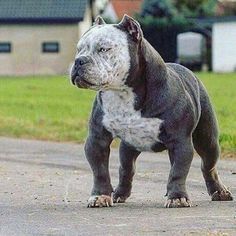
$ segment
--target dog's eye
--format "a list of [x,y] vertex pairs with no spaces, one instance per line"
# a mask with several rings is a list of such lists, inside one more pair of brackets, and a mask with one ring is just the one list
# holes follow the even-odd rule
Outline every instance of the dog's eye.
[[112,48],[105,48],[101,47],[100,49],[99,47],[99,52],[106,52],[110,50]]

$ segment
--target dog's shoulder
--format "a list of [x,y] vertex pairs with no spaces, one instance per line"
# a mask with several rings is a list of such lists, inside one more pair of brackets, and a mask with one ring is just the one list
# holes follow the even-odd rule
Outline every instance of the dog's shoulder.
[[172,77],[175,76],[176,76],[181,79],[181,80],[184,84],[184,85],[188,84],[192,84],[193,85],[198,86],[198,79],[194,73],[192,71],[185,67],[179,64],[173,63],[165,63],[168,71],[170,72],[171,71],[173,73],[169,73]]

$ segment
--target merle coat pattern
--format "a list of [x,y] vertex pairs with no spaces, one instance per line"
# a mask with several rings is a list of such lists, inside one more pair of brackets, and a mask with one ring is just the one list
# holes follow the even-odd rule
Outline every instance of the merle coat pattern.
[[[157,152],[168,150],[171,168],[167,185],[167,196],[166,207],[187,207],[191,206],[190,200],[186,190],[185,183],[193,156],[194,148],[202,158],[202,171],[211,200],[232,200],[231,194],[222,183],[217,173],[216,164],[220,153],[219,149],[217,120],[205,88],[195,75],[189,70],[181,65],[164,62],[161,57],[145,39],[137,21],[126,15],[120,23],[113,25],[106,25],[102,18],[98,17],[94,25],[82,38],[78,44],[78,53],[74,64],[71,70],[71,82],[78,87],[93,89],[98,91],[94,104],[89,124],[89,132],[85,147],[85,154],[93,172],[94,184],[88,203],[88,207],[110,206],[115,202],[123,202],[130,196],[135,167],[135,162],[141,151],[152,151]],[[119,183],[112,196],[113,189],[111,183],[108,167],[111,141],[116,137],[121,138],[120,153]]]

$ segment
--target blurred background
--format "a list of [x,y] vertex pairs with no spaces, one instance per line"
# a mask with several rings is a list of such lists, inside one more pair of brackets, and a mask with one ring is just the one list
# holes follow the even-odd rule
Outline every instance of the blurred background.
[[137,19],[140,23],[146,38],[161,55],[166,62],[177,62],[195,71],[207,88],[213,101],[218,116],[220,128],[220,141],[223,149],[235,154],[236,146],[236,92],[236,1],[228,0],[87,0],[0,0],[0,136],[6,136],[52,140],[84,142],[87,132],[87,123],[93,99],[95,95],[92,91],[77,90],[70,85],[67,79],[70,66],[73,62],[76,50],[76,45],[82,34],[88,30],[97,15],[103,16],[107,23],[116,23],[120,21],[125,13]]

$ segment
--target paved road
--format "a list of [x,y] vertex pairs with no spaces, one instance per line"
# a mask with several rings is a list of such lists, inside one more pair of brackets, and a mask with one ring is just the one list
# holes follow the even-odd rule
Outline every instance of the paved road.
[[[33,141],[0,138],[0,235],[18,236],[23,235],[218,235],[236,235],[236,202],[210,202],[205,188],[200,170],[200,161],[198,157],[194,159],[187,183],[190,196],[194,207],[183,209],[163,209],[164,197],[169,167],[168,159],[165,153],[161,154],[152,154],[148,153],[142,154],[138,160],[137,168],[132,195],[127,203],[116,205],[112,208],[92,209],[86,207],[86,202],[92,186],[92,176],[88,165],[84,157],[82,146],[73,144],[62,144],[49,142]],[[219,171],[226,185],[230,188],[236,197],[236,161],[221,160]],[[110,166],[113,184],[116,185],[118,178],[118,159],[117,150],[112,150]]]

